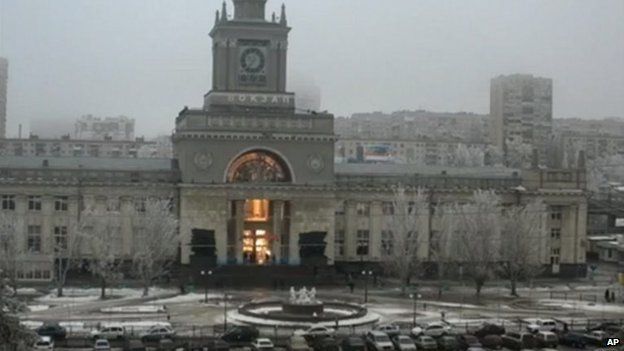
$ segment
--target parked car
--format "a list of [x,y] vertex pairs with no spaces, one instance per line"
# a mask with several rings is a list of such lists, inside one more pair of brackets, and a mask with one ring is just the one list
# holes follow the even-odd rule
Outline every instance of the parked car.
[[172,339],[166,338],[162,339],[161,338],[158,342],[158,351],[173,351],[175,348],[175,344]]
[[486,348],[487,349],[498,349],[502,348],[502,344],[503,344],[501,336],[493,334],[491,334],[483,337],[479,339],[482,347]]
[[437,348],[437,344],[435,340],[430,336],[425,335],[421,335],[415,339],[415,343],[417,347],[418,350],[436,350]]
[[400,327],[396,325],[392,324],[381,324],[374,328],[374,330],[383,332],[387,334],[391,339],[395,336],[400,334]]
[[527,325],[527,330],[532,333],[536,333],[540,331],[548,331],[555,332],[557,329],[557,325],[555,321],[551,319],[537,319]]
[[[230,347],[230,346],[226,341],[219,339],[213,339],[203,346],[206,347],[210,351],[229,351]],[[206,350],[202,347],[200,351]],[[307,350],[300,350],[303,351],[309,351]]]
[[46,324],[36,329],[36,333],[40,336],[49,336],[53,340],[61,340],[65,339],[67,334],[66,329],[58,324],[55,323],[51,324]]
[[561,334],[559,337],[559,344],[576,348],[580,348],[581,349],[585,348],[586,344],[585,337],[583,334],[575,332],[566,332],[568,333]]
[[163,339],[172,339],[175,337],[176,333],[173,328],[167,325],[156,325],[152,327],[140,337],[143,342],[157,342]]
[[316,337],[313,346],[314,351],[340,351],[340,348],[338,342],[332,337]]
[[304,337],[305,336],[297,335],[292,335],[287,343],[287,347],[288,351],[309,351],[312,349],[308,344]]
[[526,333],[508,332],[502,336],[503,346],[510,349],[515,350],[527,349],[531,349],[535,348],[536,344],[535,338],[534,334],[530,333]]
[[441,322],[431,322],[433,323],[428,323],[425,327],[423,331],[423,334],[428,336],[435,337],[436,338],[449,333],[450,331],[450,326],[445,323]]
[[413,340],[409,337],[404,335],[397,335],[392,338],[391,338],[395,348],[395,350],[400,351],[416,351],[416,345],[415,345]]
[[138,340],[130,340],[128,338],[124,344],[124,350],[129,351],[146,351],[146,348],[142,341]]
[[454,351],[458,349],[458,344],[457,340],[454,336],[446,335],[437,339],[438,346],[438,350],[445,351]]
[[487,335],[500,335],[498,336],[505,334],[505,328],[501,326],[494,324],[489,323],[485,323],[478,329],[473,331],[473,334],[478,338],[482,338]]
[[227,330],[221,337],[221,339],[231,344],[244,343],[250,343],[254,340],[258,338],[259,334],[258,329],[252,326],[236,326]]
[[411,329],[410,334],[413,338],[414,337],[420,336],[423,332],[424,328],[422,325],[417,324]]
[[293,335],[299,335],[311,337],[330,337],[334,335],[335,334],[335,330],[331,328],[323,326],[313,326],[307,329],[300,329],[295,331]]
[[488,351],[485,348],[476,346],[474,347],[470,347],[465,351]]
[[55,350],[54,349],[54,342],[51,337],[47,336],[42,336],[37,340],[33,346],[34,350],[51,351]]
[[558,336],[554,332],[544,331],[539,331],[535,336],[536,342],[538,347],[545,348],[556,348],[559,342],[558,340]]
[[600,347],[604,345],[603,342],[604,339],[608,338],[608,333],[602,330],[594,330],[584,334],[584,340],[586,345],[588,345]]
[[469,334],[461,334],[456,337],[456,339],[458,343],[458,348],[461,350],[466,350],[471,347],[480,347],[482,346],[477,337],[473,335]]
[[620,335],[624,333],[624,326],[614,322],[605,322],[594,326],[589,329],[589,331],[600,330],[604,331],[610,334],[616,334]]
[[126,334],[125,328],[120,325],[109,325],[103,327],[99,330],[95,330],[91,332],[91,336],[95,339],[101,339],[99,338],[108,339],[123,339]]
[[94,341],[93,351],[110,351],[111,349],[109,341],[105,339],[99,339]]
[[342,351],[366,351],[366,344],[364,340],[360,337],[358,336],[349,336],[345,338],[342,341],[341,345]]
[[253,351],[267,351],[272,350],[274,349],[274,345],[272,341],[270,339],[266,338],[258,338],[252,342],[251,346]]
[[366,343],[369,350],[376,351],[387,351],[394,350],[394,346],[386,333],[378,331],[369,331],[366,335]]

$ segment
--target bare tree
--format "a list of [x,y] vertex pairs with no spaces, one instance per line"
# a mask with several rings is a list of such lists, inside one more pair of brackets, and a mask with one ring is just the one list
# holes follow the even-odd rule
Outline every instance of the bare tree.
[[428,203],[426,195],[422,189],[408,189],[400,184],[393,190],[393,200],[390,208],[386,210],[385,225],[387,238],[382,248],[382,263],[388,272],[395,275],[400,279],[402,291],[404,293],[412,276],[420,266],[419,252],[426,246],[423,242],[425,234],[418,229],[423,227],[423,222],[427,221],[428,211]]
[[82,239],[80,225],[80,220],[68,234],[66,227],[59,233],[55,233],[54,242],[54,251],[55,263],[57,296],[63,296],[63,289],[66,283],[67,276],[70,269],[76,266],[79,261],[79,256],[82,243]]
[[121,267],[122,261],[120,255],[120,235],[119,212],[102,213],[92,207],[86,209],[81,216],[79,227],[81,236],[89,250],[88,262],[91,273],[100,279],[101,287],[101,298],[105,300],[107,286],[121,278]]
[[521,279],[532,279],[542,271],[543,267],[540,262],[539,257],[540,250],[543,238],[547,235],[545,218],[546,214],[545,206],[539,198],[523,206],[514,206],[505,209],[502,219],[502,239],[501,252],[502,270],[505,276],[510,280],[511,290],[511,295],[517,296],[517,282]]
[[450,210],[447,214],[454,223],[455,232],[450,240],[452,246],[449,251],[456,256],[455,260],[474,281],[477,297],[480,297],[481,290],[486,281],[492,277],[499,258],[500,234],[500,197],[493,191],[486,191],[478,190],[473,193],[470,203],[450,205]]
[[0,279],[3,278],[7,279],[7,285],[13,289],[13,293],[17,294],[18,283],[17,280],[18,271],[20,270],[27,255],[25,247],[19,238],[17,230],[17,225],[15,217],[6,213],[0,212],[0,270],[2,273]]
[[171,211],[171,202],[168,200],[148,199],[145,204],[145,211],[137,213],[134,234],[133,271],[140,280],[143,286],[143,296],[147,296],[149,292],[149,288],[153,280],[167,274],[175,259],[179,242],[178,233],[178,222],[175,216]]
[[13,290],[7,286],[7,279],[2,276],[3,271],[0,271],[0,346],[2,350],[9,350],[22,351],[31,350],[32,345],[36,337],[35,333],[21,324],[19,319],[17,313],[25,311],[25,306],[12,296]]

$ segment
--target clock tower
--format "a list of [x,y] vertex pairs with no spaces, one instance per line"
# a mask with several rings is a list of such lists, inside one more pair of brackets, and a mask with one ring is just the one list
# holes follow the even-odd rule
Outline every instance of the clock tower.
[[[269,21],[265,19],[265,0],[234,0],[234,15],[230,18],[225,2],[221,11],[216,14],[214,26],[210,33],[213,41],[213,75],[212,90],[205,95],[204,108],[208,110],[232,107],[232,102],[236,102],[239,106],[256,107],[260,104],[258,99],[270,98],[274,108],[294,108],[294,96],[286,92],[287,53],[289,28],[287,24],[285,6],[282,6],[279,18],[274,13]],[[250,92],[262,94],[253,99],[244,93]],[[237,101],[231,101],[231,92],[243,93],[235,97]]]

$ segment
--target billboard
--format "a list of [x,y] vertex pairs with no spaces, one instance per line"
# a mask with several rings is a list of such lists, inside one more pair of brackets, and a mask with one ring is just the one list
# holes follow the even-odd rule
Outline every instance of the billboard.
[[359,144],[358,143],[356,155],[358,162],[377,163],[392,163],[396,162],[397,158],[397,152],[396,147],[389,143],[379,143],[372,142]]

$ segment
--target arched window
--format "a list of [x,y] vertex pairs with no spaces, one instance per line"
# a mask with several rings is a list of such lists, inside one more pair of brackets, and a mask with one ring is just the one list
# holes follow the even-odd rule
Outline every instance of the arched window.
[[245,153],[232,162],[227,175],[227,181],[230,183],[260,183],[289,182],[292,180],[288,167],[280,157],[270,152],[262,150],[258,150]]

